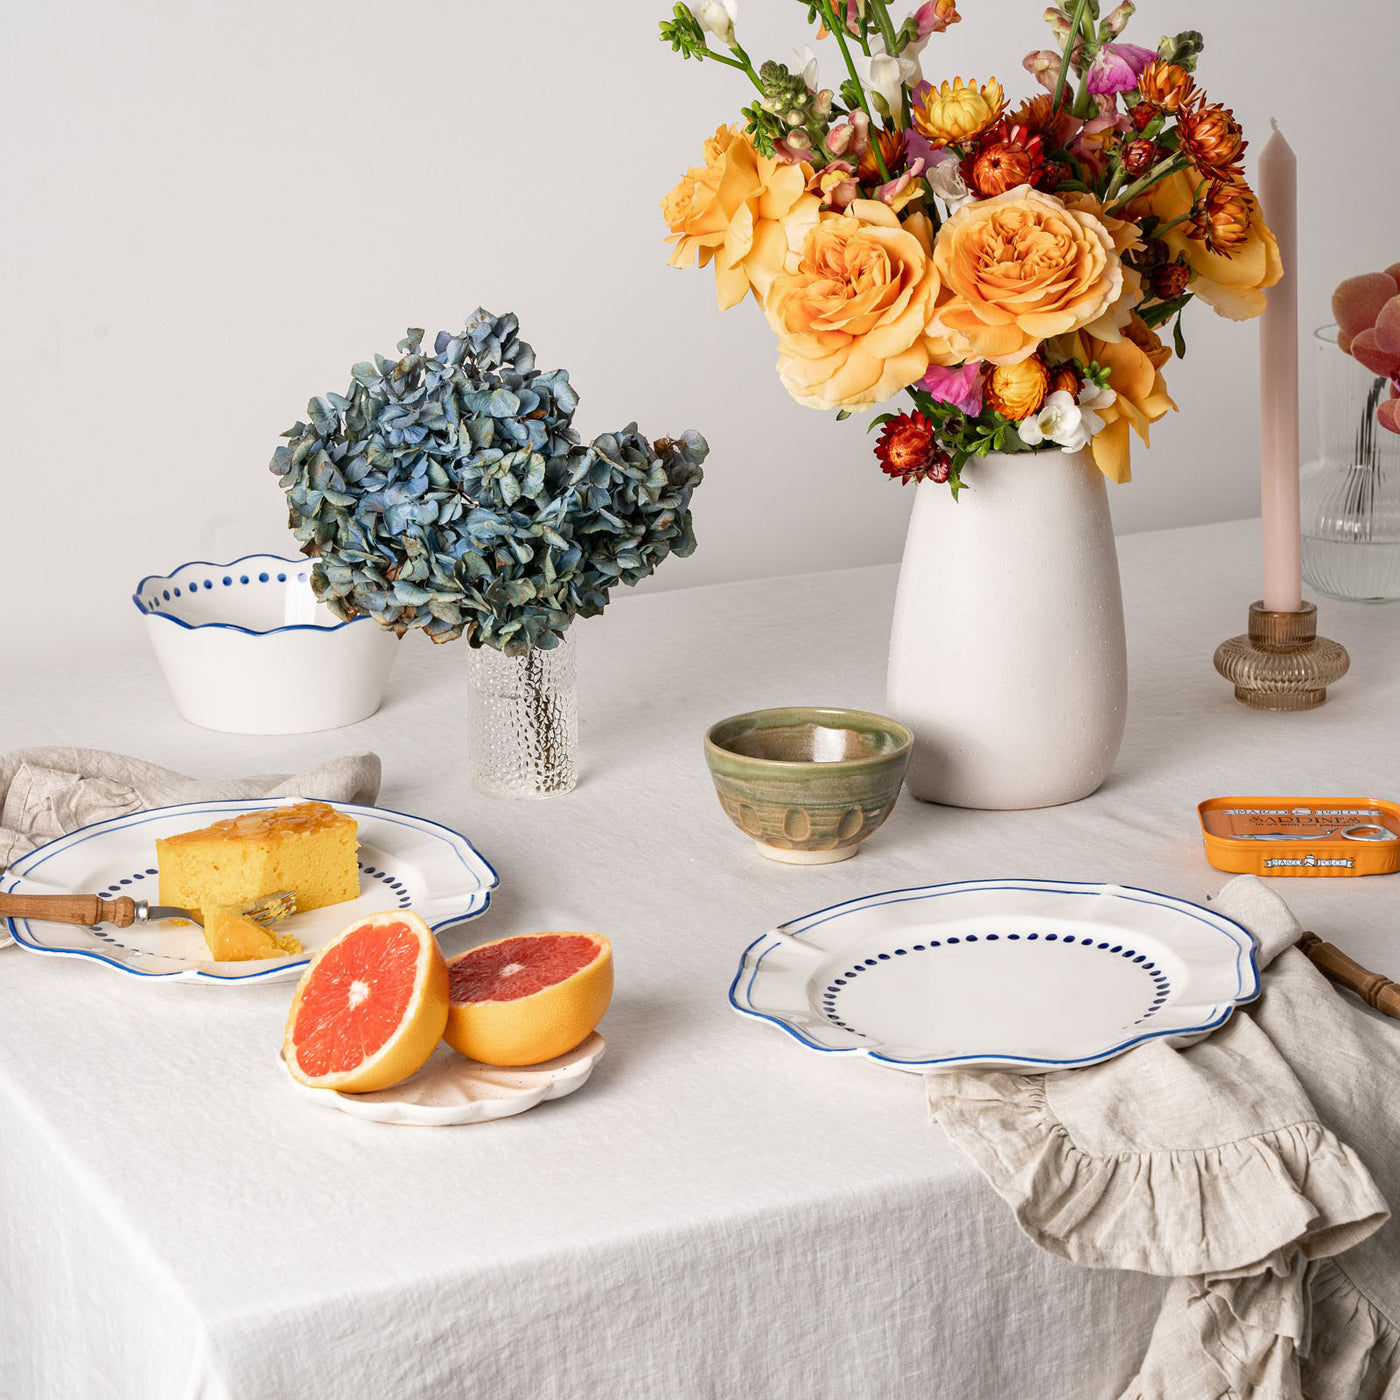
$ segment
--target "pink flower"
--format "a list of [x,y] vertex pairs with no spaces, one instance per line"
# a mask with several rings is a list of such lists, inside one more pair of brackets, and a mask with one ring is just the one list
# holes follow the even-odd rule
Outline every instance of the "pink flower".
[[857,162],[868,148],[870,119],[863,111],[857,111],[832,126],[828,132],[825,142],[826,148],[833,156],[846,157]]
[[1146,66],[1158,56],[1154,50],[1131,44],[1108,43],[1102,46],[1090,65],[1086,80],[1089,93],[1098,94],[1115,94],[1132,90],[1136,87],[1138,77]]
[[879,186],[875,193],[877,199],[898,210],[922,193],[915,183],[924,170],[924,161],[920,158],[914,158],[905,168],[889,181]]
[[914,13],[918,40],[923,40],[932,34],[945,32],[951,24],[959,22],[960,16],[957,11],[955,0],[927,0]]
[[986,364],[980,360],[975,360],[956,367],[931,366],[917,385],[926,391],[935,401],[948,403],[970,417],[976,417],[982,412],[983,404],[982,376]]

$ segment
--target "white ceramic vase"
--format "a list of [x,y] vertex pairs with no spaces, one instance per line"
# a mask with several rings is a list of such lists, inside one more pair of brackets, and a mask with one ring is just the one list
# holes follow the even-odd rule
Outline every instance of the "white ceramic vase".
[[1108,775],[1121,744],[1126,710],[1126,655],[1120,581],[1104,478],[1088,454],[995,454],[969,463],[957,501],[946,486],[926,481],[918,485],[898,584],[889,661],[887,710],[913,730],[915,743],[906,785],[920,799],[961,807],[1003,809],[1042,807],[1076,801],[1094,792]]

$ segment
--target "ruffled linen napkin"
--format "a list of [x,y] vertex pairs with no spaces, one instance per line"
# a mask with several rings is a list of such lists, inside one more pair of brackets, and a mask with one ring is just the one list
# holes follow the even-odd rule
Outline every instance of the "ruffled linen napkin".
[[1386,1199],[1400,1203],[1400,1029],[1334,989],[1294,945],[1301,930],[1283,901],[1254,876],[1240,876],[1224,887],[1214,907],[1251,930],[1259,942],[1264,995],[1213,1033],[1174,1045],[1158,1040],[1098,1066],[1038,1076],[960,1071],[926,1076],[931,1116],[974,1160],[1038,1246],[1087,1267],[1136,1270],[1173,1279],[1140,1371],[1119,1400],[1396,1400],[1400,1395],[1400,1218],[1391,1218]]
[[[293,775],[261,775],[231,779],[192,778],[135,758],[98,750],[48,746],[0,754],[0,873],[17,857],[58,836],[105,819],[149,808],[204,800],[300,796],[371,805],[379,792],[381,761],[375,753],[349,754]],[[1,929],[0,947],[12,941]]]

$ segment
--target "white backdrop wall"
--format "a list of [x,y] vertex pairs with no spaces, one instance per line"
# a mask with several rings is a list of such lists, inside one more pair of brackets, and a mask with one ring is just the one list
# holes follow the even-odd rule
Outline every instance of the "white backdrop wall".
[[[0,113],[5,145],[0,389],[7,432],[0,559],[7,657],[80,646],[95,655],[136,644],[140,628],[128,594],[142,573],[269,548],[293,553],[269,454],[312,394],[345,387],[352,362],[392,348],[406,326],[455,328],[475,306],[516,311],[543,367],[567,366],[583,399],[576,421],[586,437],[636,418],[651,435],[697,426],[713,448],[694,508],[701,548],[689,561],[669,560],[648,587],[669,587],[894,560],[900,551],[911,493],[879,476],[860,418],[843,424],[790,402],[773,374],[773,337],[752,302],[719,316],[710,274],[668,269],[657,200],[699,156],[700,141],[750,99],[738,73],[682,60],[656,40],[665,0],[501,0],[185,0],[48,0],[9,8],[0,60]],[[1300,296],[1304,329],[1328,320],[1328,293],[1338,277],[1395,261],[1400,196],[1385,155],[1399,19],[1388,0],[1353,0],[1321,9],[1311,0],[1143,0],[1128,37],[1151,45],[1161,33],[1193,25],[1208,36],[1199,79],[1240,115],[1256,156],[1275,114],[1299,155],[1302,195]],[[1151,453],[1135,451],[1136,481],[1111,493],[1120,532],[1257,514],[1256,333],[1196,307],[1188,325],[1189,357],[1167,371],[1182,412],[1160,424]],[[962,0],[965,22],[929,44],[924,68],[931,77],[998,75],[1017,97],[1033,90],[1020,57],[1048,42],[1039,0]],[[781,56],[807,35],[797,0],[742,0],[741,36],[754,57]],[[1312,435],[1310,358],[1304,351],[1304,437]],[[823,81],[838,78],[827,40]]]

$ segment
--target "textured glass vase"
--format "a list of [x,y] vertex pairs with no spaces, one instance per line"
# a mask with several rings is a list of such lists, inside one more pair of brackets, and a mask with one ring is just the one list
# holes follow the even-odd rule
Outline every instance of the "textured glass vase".
[[1338,599],[1378,602],[1400,599],[1400,436],[1379,425],[1375,412],[1388,391],[1388,384],[1339,348],[1335,325],[1315,333],[1319,411],[1319,458],[1304,467],[1301,479],[1302,574],[1316,591]]
[[538,798],[571,791],[577,781],[578,715],[573,631],[568,629],[560,646],[549,650],[534,648],[525,656],[508,656],[489,646],[468,650],[468,759],[472,784],[481,792],[497,797]]

